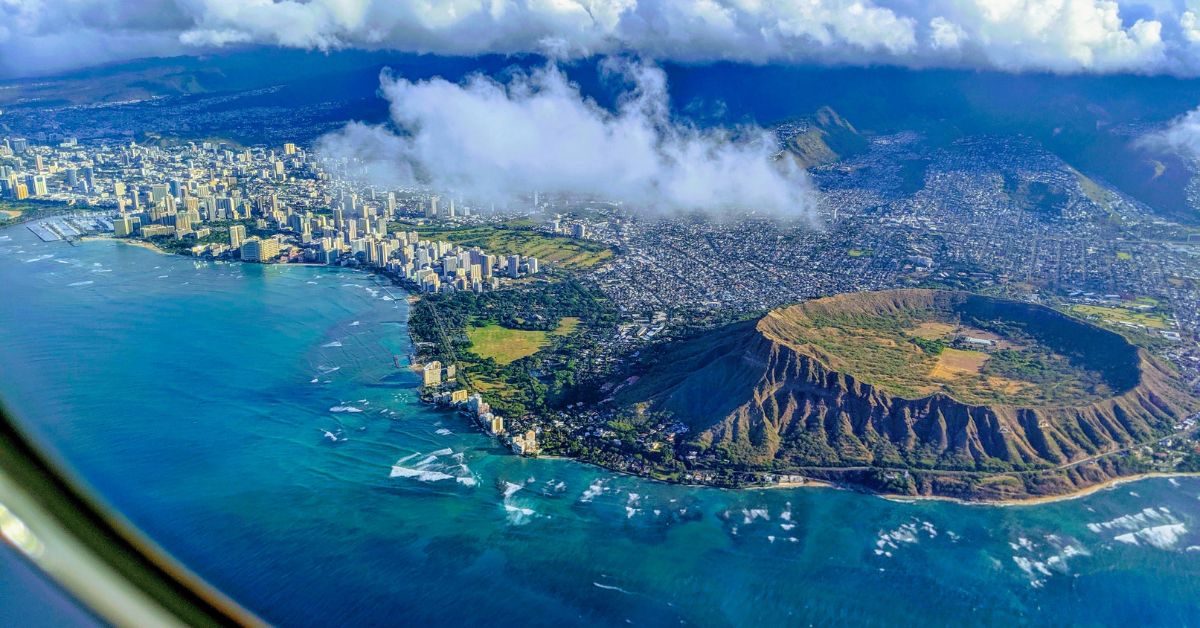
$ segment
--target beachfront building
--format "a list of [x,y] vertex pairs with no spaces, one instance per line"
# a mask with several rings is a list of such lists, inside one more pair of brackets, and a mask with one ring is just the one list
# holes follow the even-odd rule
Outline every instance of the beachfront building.
[[442,365],[439,361],[435,360],[426,364],[423,368],[423,382],[425,386],[434,386],[441,383]]

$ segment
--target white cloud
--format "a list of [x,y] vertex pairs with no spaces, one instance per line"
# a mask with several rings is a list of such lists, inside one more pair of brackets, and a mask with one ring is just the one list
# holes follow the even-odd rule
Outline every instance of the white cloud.
[[949,21],[945,17],[937,16],[930,21],[930,41],[933,48],[939,50],[958,50],[964,40],[968,38],[966,32],[959,26]]
[[1188,154],[1196,158],[1200,158],[1200,107],[1180,116],[1167,125],[1166,129],[1145,135],[1138,140],[1138,144],[1145,148],[1178,152]]
[[357,160],[375,182],[391,185],[421,183],[480,199],[505,201],[538,190],[600,195],[653,212],[708,211],[717,214],[750,210],[777,216],[811,217],[812,204],[806,174],[789,159],[772,161],[777,148],[771,135],[756,129],[698,129],[670,117],[665,73],[653,66],[609,59],[604,65],[613,78],[631,83],[614,114],[584,97],[553,64],[513,78],[505,84],[477,74],[460,85],[440,79],[417,82],[383,76],[382,91],[391,104],[392,122],[402,133],[357,123],[322,139],[318,146],[323,155]]
[[575,55],[635,53],[647,58],[688,62],[722,60],[745,62],[888,63],[917,66],[968,66],[1018,71],[1174,73],[1200,75],[1200,8],[1195,0],[906,0],[59,0],[0,0],[0,20],[9,35],[0,39],[0,64],[8,74],[43,71],[47,65],[86,64],[97,61],[84,50],[70,49],[56,61],[43,51],[76,33],[102,52],[100,59],[176,53],[183,47],[208,48],[242,42],[329,50],[346,46],[459,55],[526,53],[545,50],[544,42],[556,42],[555,53]]

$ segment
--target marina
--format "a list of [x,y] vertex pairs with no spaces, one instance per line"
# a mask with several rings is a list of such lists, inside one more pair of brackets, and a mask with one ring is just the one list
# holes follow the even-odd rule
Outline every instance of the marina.
[[69,214],[54,216],[28,224],[27,228],[45,242],[68,240],[86,235],[104,232],[112,232],[113,224],[107,216],[88,214]]

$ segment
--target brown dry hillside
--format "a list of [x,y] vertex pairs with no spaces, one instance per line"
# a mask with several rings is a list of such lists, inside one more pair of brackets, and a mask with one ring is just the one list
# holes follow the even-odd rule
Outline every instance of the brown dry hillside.
[[[864,465],[898,468],[985,471],[1018,471],[1053,467],[1158,438],[1198,407],[1197,401],[1177,385],[1169,368],[1118,334],[1088,324],[1045,307],[963,293],[921,290],[905,290],[841,295],[773,311],[760,320],[733,325],[671,347],[647,375],[618,395],[617,404],[667,412],[691,426],[689,445],[702,457],[713,457],[730,468],[775,470]],[[1019,325],[1033,338],[1100,374],[1107,395],[1079,405],[968,404],[945,392],[909,397],[893,394],[855,374],[838,370],[848,362],[810,343],[817,321],[874,321],[905,317],[914,321],[952,316]]]

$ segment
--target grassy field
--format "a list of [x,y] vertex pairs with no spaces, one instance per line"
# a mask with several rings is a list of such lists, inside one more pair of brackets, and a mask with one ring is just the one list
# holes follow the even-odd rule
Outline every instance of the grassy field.
[[552,236],[525,229],[505,228],[490,225],[457,229],[444,229],[420,227],[415,230],[424,238],[444,240],[464,246],[475,246],[489,253],[500,254],[519,254],[525,257],[535,257],[542,261],[549,261],[567,269],[587,269],[604,262],[613,256],[613,251],[605,245],[561,236]]
[[[1090,389],[1091,375],[1067,364],[1064,358],[1052,353],[1043,356],[1044,349],[1027,337],[1016,342],[987,331],[936,318],[915,317],[905,313],[895,317],[864,315],[849,316],[842,320],[830,320],[796,325],[789,340],[815,346],[829,366],[905,398],[918,398],[941,392],[969,404],[1007,403],[1017,405],[1034,405],[1091,401],[1101,398]],[[914,340],[939,341],[947,345],[963,336],[993,340],[995,344],[985,351],[945,346],[938,351],[923,348]],[[1011,360],[995,363],[995,350],[1010,356]],[[1042,375],[1052,368],[1057,375]]]
[[518,330],[505,328],[495,324],[469,328],[466,332],[472,343],[472,351],[484,359],[491,357],[499,364],[506,364],[533,354],[550,344],[549,335],[567,335],[574,331],[580,323],[580,318],[564,317],[557,328],[553,332]]
[[1069,311],[1081,317],[1106,322],[1114,321],[1118,323],[1122,322],[1159,329],[1165,329],[1169,327],[1168,320],[1161,314],[1124,307],[1106,307],[1076,304],[1070,307]]
[[550,343],[545,332],[508,329],[494,324],[481,327],[468,328],[467,334],[472,343],[472,351],[483,358],[494,358],[498,364],[506,364],[533,354]]

